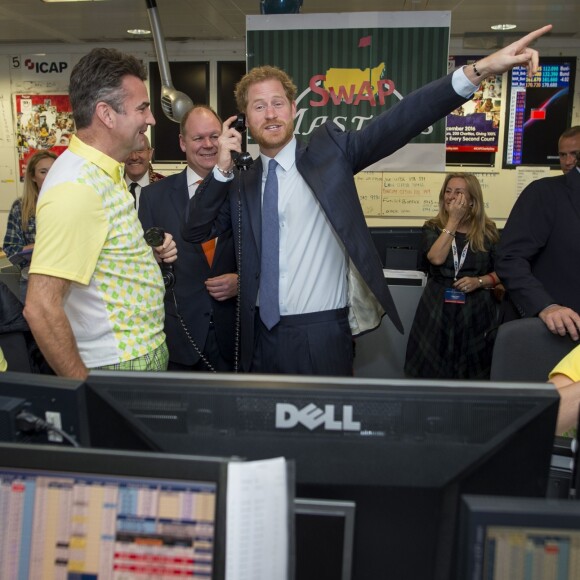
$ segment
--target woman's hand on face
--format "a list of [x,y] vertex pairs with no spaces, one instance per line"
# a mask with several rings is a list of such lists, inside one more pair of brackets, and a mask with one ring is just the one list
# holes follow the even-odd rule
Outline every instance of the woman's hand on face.
[[458,193],[455,199],[451,200],[448,206],[447,210],[450,219],[455,220],[459,223],[465,216],[468,211],[468,206],[467,202],[466,197],[463,193]]

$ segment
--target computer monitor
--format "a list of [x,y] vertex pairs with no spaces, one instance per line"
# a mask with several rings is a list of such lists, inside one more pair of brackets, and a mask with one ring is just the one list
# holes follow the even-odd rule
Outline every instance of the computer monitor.
[[220,580],[225,578],[225,528],[227,459],[73,448],[69,447],[0,443],[0,519],[2,526],[0,537],[0,578],[32,580],[51,578],[87,579],[94,578],[197,578]]
[[349,501],[296,498],[294,502],[295,550],[296,557],[295,570],[295,578],[302,580],[351,580],[354,548],[355,502]]
[[[296,498],[353,501],[356,506],[352,580],[388,580],[394,579],[449,580],[454,578],[456,517],[461,492],[522,496],[545,496],[559,399],[554,386],[541,384],[494,384],[479,382],[421,381],[253,375],[162,373],[98,373],[91,373],[86,382],[89,410],[92,398],[97,398],[162,451],[238,455],[252,460],[282,455],[296,461]],[[106,430],[107,417],[90,414]],[[100,444],[98,431],[92,443]]]
[[528,498],[515,498],[463,495],[460,518],[460,567],[462,578],[470,580],[526,580],[532,578],[554,578],[560,580],[577,580],[580,576],[580,560],[577,555],[580,548],[580,503],[567,500]]
[[[0,395],[8,405],[0,406],[4,411],[2,425],[0,429],[0,441],[13,441],[17,442],[89,445],[88,421],[86,415],[85,388],[83,381],[42,374],[11,372],[0,373]],[[53,425],[65,434],[65,438],[55,430],[28,431],[18,427],[15,419],[21,411],[25,411]],[[14,401],[7,401],[8,397]]]
[[417,270],[417,265],[418,251],[420,247],[421,237],[421,227],[371,227],[370,230],[373,241],[383,263],[384,268],[391,269],[398,269]]

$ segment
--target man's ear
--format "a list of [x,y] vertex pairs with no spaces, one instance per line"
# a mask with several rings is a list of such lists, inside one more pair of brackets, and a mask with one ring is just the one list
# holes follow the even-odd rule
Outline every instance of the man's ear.
[[95,110],[95,113],[101,122],[109,129],[113,128],[114,124],[113,112],[109,104],[103,101],[97,103]]

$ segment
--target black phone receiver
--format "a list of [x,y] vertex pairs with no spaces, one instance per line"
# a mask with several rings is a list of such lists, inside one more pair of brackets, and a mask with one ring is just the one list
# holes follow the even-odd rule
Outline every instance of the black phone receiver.
[[[161,227],[150,227],[144,234],[144,238],[147,244],[152,248],[161,246],[164,242],[165,232]],[[173,264],[161,262],[160,264],[164,285],[167,291],[173,288],[176,282]]]
[[[232,157],[237,168],[241,171],[245,171],[253,164],[253,160],[251,156],[248,152],[236,153],[238,152],[232,152]],[[238,113],[235,121],[233,122],[232,127],[237,131],[242,134],[246,131],[246,118],[244,113]]]

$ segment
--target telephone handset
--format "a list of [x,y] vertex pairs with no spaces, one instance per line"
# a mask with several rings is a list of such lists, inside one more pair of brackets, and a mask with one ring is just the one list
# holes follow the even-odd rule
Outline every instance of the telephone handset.
[[[150,227],[144,234],[144,239],[149,246],[154,248],[162,245],[165,237],[165,233],[163,229],[159,227]],[[173,266],[171,263],[166,263],[162,262],[160,265],[164,284],[166,290],[171,290],[174,286],[176,281]]]
[[[251,156],[248,152],[236,153],[238,152],[232,152],[232,156],[235,165],[240,171],[244,171],[248,169],[252,164],[253,160]],[[244,113],[238,113],[235,121],[233,122],[232,127],[237,131],[242,134],[246,131],[246,119]]]

